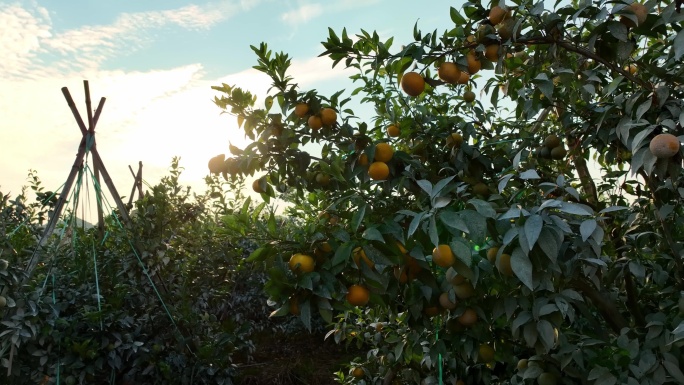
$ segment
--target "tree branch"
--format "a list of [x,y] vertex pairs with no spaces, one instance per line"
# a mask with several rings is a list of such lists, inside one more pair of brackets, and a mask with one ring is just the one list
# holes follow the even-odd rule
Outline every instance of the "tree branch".
[[585,296],[589,298],[602,316],[616,334],[620,334],[621,330],[629,325],[627,322],[614,304],[583,278],[574,278],[571,282],[571,284],[582,292]]
[[640,327],[645,327],[646,323],[644,316],[638,303],[636,289],[634,281],[631,273],[629,270],[629,265],[630,264],[626,263],[623,268],[623,274],[624,278],[627,297],[627,307],[630,312],[634,318],[636,325]]

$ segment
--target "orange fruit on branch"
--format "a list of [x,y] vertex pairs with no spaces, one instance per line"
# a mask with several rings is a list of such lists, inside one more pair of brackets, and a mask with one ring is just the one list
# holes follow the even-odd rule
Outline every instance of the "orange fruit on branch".
[[433,249],[432,255],[434,263],[441,267],[446,268],[451,266],[455,262],[455,258],[451,249],[449,245],[445,244],[441,244]]
[[659,159],[670,158],[679,152],[680,148],[680,142],[678,138],[674,135],[665,133],[666,134],[660,134],[653,138],[649,145],[650,152]]
[[348,288],[348,293],[346,294],[346,298],[347,302],[353,306],[365,306],[369,301],[370,295],[369,291],[366,287],[359,285],[354,284]]
[[396,137],[400,136],[401,132],[400,128],[395,124],[391,124],[386,129],[388,136],[392,137]]
[[419,73],[413,72],[408,72],[402,76],[401,82],[401,86],[404,92],[410,96],[415,97],[419,95],[424,91],[425,87],[425,81],[423,77]]
[[389,168],[387,164],[383,162],[373,162],[370,166],[368,170],[368,174],[371,179],[376,180],[386,180],[389,176],[390,172]]
[[298,273],[305,273],[313,271],[315,266],[315,260],[310,256],[305,254],[297,253],[292,255],[288,263],[289,267],[293,272]]
[[335,110],[331,108],[323,108],[320,113],[321,119],[323,125],[330,126],[334,124],[336,122],[337,118],[337,114]]
[[447,83],[452,84],[457,83],[461,75],[461,71],[455,63],[451,62],[444,62],[439,66],[438,71],[438,75],[440,79]]
[[315,131],[319,130],[323,126],[323,122],[320,116],[315,115],[311,115],[308,120],[308,124],[311,129]]
[[306,116],[308,114],[309,110],[309,106],[305,103],[299,103],[295,106],[294,113],[297,117],[302,118]]
[[381,162],[387,162],[391,160],[394,154],[394,150],[390,144],[382,142],[384,143],[378,143],[375,148],[375,153],[374,160]]
[[495,25],[499,24],[505,19],[510,16],[510,14],[507,9],[505,9],[502,7],[497,5],[491,8],[489,13],[488,18],[491,24],[491,25]]

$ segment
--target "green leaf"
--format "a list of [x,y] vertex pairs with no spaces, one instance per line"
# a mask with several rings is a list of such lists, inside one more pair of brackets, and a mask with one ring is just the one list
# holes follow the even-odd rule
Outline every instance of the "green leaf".
[[458,26],[462,25],[466,23],[466,21],[454,7],[450,7],[450,17],[454,24]]
[[446,211],[439,214],[439,219],[446,225],[454,229],[467,233],[470,232],[465,222],[457,212]]
[[529,245],[529,249],[532,249],[534,245],[537,241],[541,232],[543,225],[543,220],[541,216],[536,214],[532,214],[526,221],[524,225],[524,231]]
[[533,169],[529,169],[531,170],[527,170],[519,174],[520,179],[526,180],[531,179],[539,179],[541,178],[538,173]]
[[582,222],[580,226],[580,233],[582,237],[582,240],[585,241],[592,235],[597,226],[597,222],[593,219],[589,219]]
[[421,222],[423,218],[427,213],[426,212],[422,212],[415,215],[409,226],[407,236],[410,237],[414,234]]
[[486,217],[491,218],[496,218],[496,212],[490,203],[479,199],[470,199],[467,203],[474,206],[478,213],[479,213]]
[[372,227],[367,229],[363,232],[362,237],[365,239],[372,240],[376,240],[384,243],[384,239],[382,235],[378,229],[374,227]]
[[437,229],[435,216],[433,215],[434,216],[430,216],[429,220],[428,233],[431,241],[436,247],[439,243],[439,237]]
[[680,30],[675,38],[673,42],[674,56],[674,60],[676,61],[680,59],[684,54],[684,30]]
[[472,263],[472,254],[470,245],[466,243],[463,239],[454,238],[449,245],[456,258],[461,261],[467,266],[470,267]]
[[593,211],[590,207],[583,205],[570,202],[562,202],[559,208],[560,211],[570,214],[587,216],[585,215],[594,215]]
[[333,266],[338,265],[348,260],[350,260],[351,256],[352,250],[356,244],[354,241],[353,241],[343,243],[340,247],[338,247],[333,258],[331,262]]
[[466,224],[469,231],[470,240],[477,244],[483,244],[485,240],[486,234],[486,218],[479,213],[475,211],[471,210],[464,210],[459,213]]
[[533,277],[533,266],[529,258],[523,251],[519,246],[513,252],[511,256],[511,266],[514,273],[522,283],[530,289],[530,290],[534,290]]
[[549,258],[555,264],[558,255],[559,245],[556,238],[553,234],[551,230],[543,228],[538,239],[538,245],[542,250]]
[[549,321],[541,319],[537,324],[537,329],[538,333],[541,338],[542,342],[547,350],[551,350],[555,344],[555,334],[554,329],[552,325]]
[[613,93],[622,82],[625,78],[622,76],[616,76],[612,81],[604,90],[604,96],[607,96]]
[[359,208],[353,215],[351,223],[352,228],[354,232],[356,232],[360,226],[363,220],[367,206],[367,204],[363,203]]
[[307,330],[311,331],[311,304],[309,300],[308,300],[298,306],[300,306],[300,319],[304,325],[307,329]]

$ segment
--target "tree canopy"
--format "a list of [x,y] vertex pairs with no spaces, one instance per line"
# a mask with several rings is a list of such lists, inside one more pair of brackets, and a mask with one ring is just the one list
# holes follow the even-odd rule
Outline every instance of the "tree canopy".
[[[249,91],[226,84],[217,86],[216,106],[233,115],[253,143],[210,165],[211,171],[236,180],[257,175],[253,188],[267,201],[278,195],[293,203],[286,213],[300,224],[293,234],[278,234],[274,213],[261,226],[274,236],[249,257],[271,265],[266,290],[275,306],[274,316],[295,312],[307,326],[316,313],[332,325],[330,339],[367,347],[368,354],[351,363],[349,372],[337,374],[343,383],[570,384],[649,384],[684,383],[682,345],[683,334],[682,199],[684,195],[681,153],[684,37],[680,4],[668,1],[631,2],[550,2],[522,0],[496,4],[473,2],[448,10],[453,26],[445,31],[413,29],[414,41],[399,43],[370,32],[329,31],[322,55],[330,58],[333,66],[353,68],[355,89],[327,95],[300,88],[288,74],[290,55],[272,52],[265,43],[252,47],[258,59],[255,68],[272,78],[272,87],[263,105]],[[357,117],[350,105],[373,105],[373,117]],[[304,151],[309,142],[318,146],[321,154]]]

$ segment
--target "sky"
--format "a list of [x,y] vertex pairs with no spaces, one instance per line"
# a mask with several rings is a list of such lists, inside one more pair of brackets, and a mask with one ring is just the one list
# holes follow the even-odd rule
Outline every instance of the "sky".
[[251,68],[257,61],[249,46],[266,42],[274,52],[287,52],[294,59],[290,73],[303,89],[315,88],[327,95],[341,89],[351,90],[353,85],[340,65],[333,70],[330,59],[317,57],[324,50],[320,42],[326,40],[329,27],[338,32],[346,27],[349,34],[375,30],[384,39],[395,36],[395,50],[403,43],[410,42],[414,23],[425,31],[450,28],[449,6],[460,7],[454,1],[364,0],[317,1],[313,0],[242,0],[194,1],[82,0],[56,1],[40,0],[0,1],[0,176],[0,193],[16,195],[28,182],[28,170],[35,170],[46,190],[57,190],[65,182],[74,162],[81,134],[62,94],[61,87],[68,88],[82,117],[87,121],[82,80],[88,80],[94,107],[103,96],[107,99],[96,129],[97,149],[120,194],[128,195],[134,182],[128,166],[137,170],[138,161],[143,162],[143,179],[152,186],[166,175],[173,157],[177,155],[184,170],[181,182],[199,192],[204,192],[204,178],[208,173],[207,162],[212,156],[227,152],[228,142],[243,148],[249,142],[237,127],[235,117],[221,113],[211,100],[218,94],[210,86],[225,83],[242,87],[263,98],[270,84],[268,77]]

